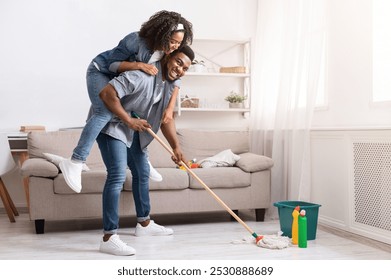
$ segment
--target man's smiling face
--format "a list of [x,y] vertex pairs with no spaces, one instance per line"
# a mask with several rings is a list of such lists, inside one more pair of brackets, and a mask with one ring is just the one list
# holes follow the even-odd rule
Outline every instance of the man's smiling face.
[[170,57],[166,65],[166,71],[167,69],[166,75],[166,79],[170,81],[173,81],[185,75],[186,71],[190,68],[191,62],[190,58],[183,53],[179,52]]

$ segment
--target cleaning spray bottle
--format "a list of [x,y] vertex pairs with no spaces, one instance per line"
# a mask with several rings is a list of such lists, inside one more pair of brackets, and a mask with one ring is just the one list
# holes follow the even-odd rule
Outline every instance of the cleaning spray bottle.
[[300,215],[298,218],[298,225],[299,229],[298,236],[298,244],[299,248],[307,248],[307,221],[306,212],[304,209],[300,211]]
[[292,244],[297,245],[298,243],[298,219],[300,208],[300,206],[296,206],[292,213],[293,220],[292,225]]

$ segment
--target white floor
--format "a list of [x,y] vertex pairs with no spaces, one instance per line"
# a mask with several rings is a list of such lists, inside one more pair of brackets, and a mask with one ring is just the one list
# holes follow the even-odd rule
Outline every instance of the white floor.
[[[0,260],[118,260],[122,259],[131,260],[391,260],[391,246],[386,244],[367,239],[354,235],[318,226],[316,240],[308,241],[308,248],[302,249],[295,246],[279,250],[264,249],[257,246],[249,232],[236,221],[231,221],[229,214],[222,212],[191,215],[163,216],[154,217],[156,222],[174,229],[174,235],[166,237],[137,237],[133,235],[135,222],[133,217],[121,220],[120,237],[137,250],[136,256],[121,257],[104,254],[98,251],[100,241],[102,234],[100,220],[84,220],[47,222],[45,228],[45,234],[35,235],[34,222],[29,220],[28,214],[23,213],[16,218],[16,223],[10,223],[6,215],[0,212]],[[279,221],[256,222],[252,212],[241,211],[239,215],[257,234],[262,235],[276,234],[279,229]],[[250,242],[235,244],[235,242],[244,239]]]

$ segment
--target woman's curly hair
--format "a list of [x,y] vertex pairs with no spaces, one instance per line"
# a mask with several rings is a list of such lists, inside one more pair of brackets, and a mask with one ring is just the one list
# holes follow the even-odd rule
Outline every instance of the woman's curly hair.
[[164,49],[168,49],[170,40],[173,33],[177,31],[182,31],[177,29],[178,24],[183,24],[184,30],[184,37],[180,47],[187,45],[191,45],[193,40],[192,24],[184,18],[179,13],[163,10],[156,13],[149,18],[149,20],[143,23],[139,32],[139,36],[145,39],[150,50]]

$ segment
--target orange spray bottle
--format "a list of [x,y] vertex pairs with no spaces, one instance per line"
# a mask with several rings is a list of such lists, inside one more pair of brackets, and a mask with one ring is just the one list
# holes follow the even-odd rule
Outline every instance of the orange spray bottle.
[[292,225],[292,244],[297,245],[298,243],[298,220],[300,208],[299,206],[296,206],[292,213],[293,220]]

